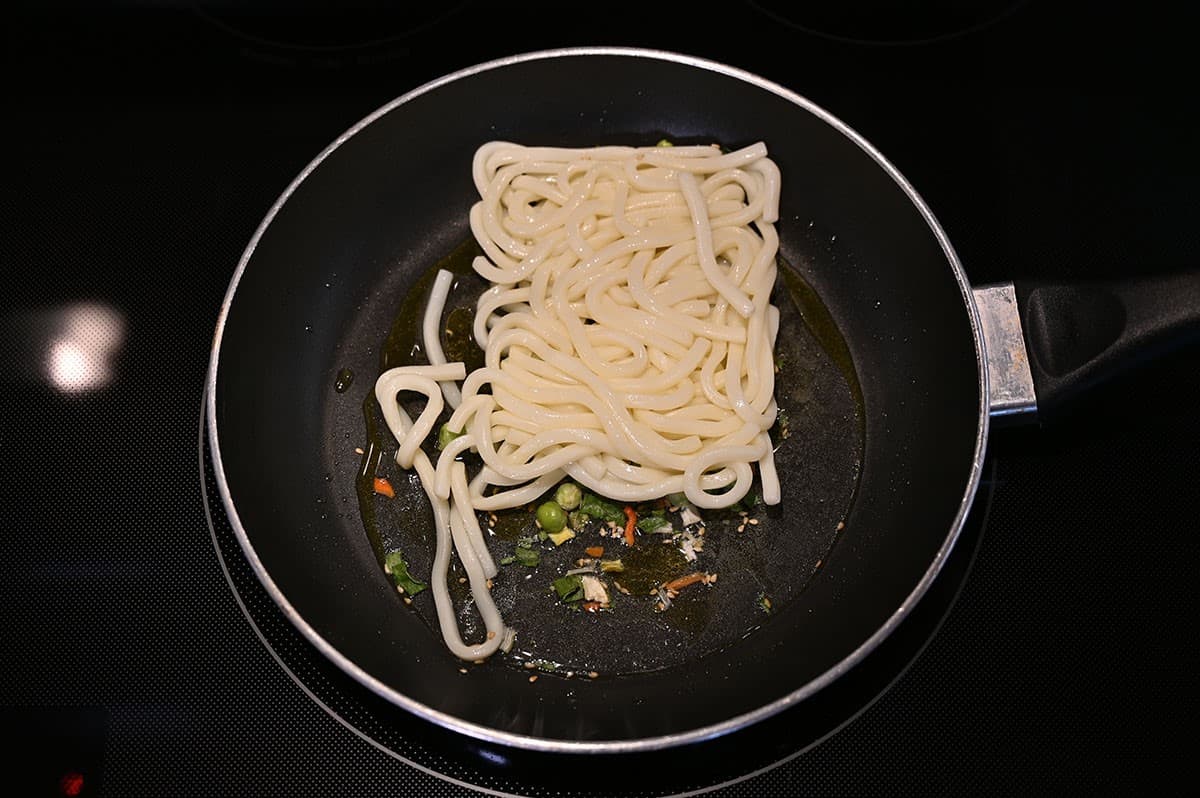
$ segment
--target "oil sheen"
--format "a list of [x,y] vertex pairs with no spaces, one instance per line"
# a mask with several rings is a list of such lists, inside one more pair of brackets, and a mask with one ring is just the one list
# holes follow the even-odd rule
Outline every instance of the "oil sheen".
[[[495,663],[565,673],[595,672],[609,677],[668,668],[728,647],[785,611],[796,601],[840,535],[856,489],[864,442],[862,395],[849,349],[831,312],[798,270],[781,259],[773,300],[780,311],[781,325],[776,347],[776,399],[781,413],[771,432],[784,500],[775,507],[749,501],[729,510],[707,511],[688,534],[702,543],[689,559],[679,535],[639,534],[634,547],[593,523],[561,545],[539,538],[531,506],[479,517],[494,557],[501,564],[491,592],[507,624],[518,630],[514,649],[491,658]],[[433,559],[433,516],[418,480],[394,464],[395,445],[371,391],[361,406],[366,444],[355,483],[364,530],[381,561],[386,551],[401,550],[413,576],[428,582]],[[443,315],[443,348],[448,360],[464,362],[468,371],[483,365],[483,355],[471,333],[476,299],[489,285],[470,268],[480,249],[471,238],[429,267],[401,300],[379,350],[379,373],[396,366],[426,363],[419,331],[426,301],[438,270],[447,269],[457,276]],[[605,574],[613,588],[609,609],[589,613],[561,601],[552,583],[585,558],[588,547],[603,547],[605,559],[620,559],[622,571]],[[478,639],[483,632],[456,561],[448,578],[464,640]],[[407,604],[397,598],[397,612],[413,611],[434,636],[441,637],[430,592],[424,591]],[[665,609],[656,588],[693,570],[716,575],[716,581],[681,588]],[[396,489],[396,499],[384,499],[374,492],[374,477],[385,476]],[[677,506],[657,507],[678,534],[684,530]],[[512,559],[518,547],[537,550],[535,566]],[[403,503],[383,524],[377,511],[380,501]],[[437,458],[436,434],[422,445],[433,460]],[[467,458],[469,472],[479,464]]]

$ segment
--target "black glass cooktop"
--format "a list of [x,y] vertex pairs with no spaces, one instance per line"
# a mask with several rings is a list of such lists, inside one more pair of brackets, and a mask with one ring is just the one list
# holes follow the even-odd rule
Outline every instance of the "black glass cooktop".
[[614,763],[616,773],[480,747],[382,706],[309,650],[261,591],[210,497],[212,485],[200,428],[202,392],[216,313],[243,248],[277,195],[326,144],[373,109],[439,75],[498,56],[567,45],[639,45],[714,58],[777,81],[842,117],[898,165],[939,217],[975,285],[1013,279],[1121,278],[1196,267],[1200,125],[1192,114],[1192,44],[1182,10],[1072,2],[789,3],[735,0],[719,7],[621,3],[577,9],[535,1],[514,6],[468,0],[424,5],[348,3],[131,2],[22,4],[6,13],[7,139],[0,242],[4,288],[0,312],[0,715],[13,794],[142,796],[801,795],[1163,794],[1190,784],[1200,646],[1190,623],[1197,605],[1200,349],[1186,345],[1092,392],[1051,424],[994,429],[979,497],[959,544],[927,600],[882,648],[803,713],[785,714],[751,733],[703,750]]

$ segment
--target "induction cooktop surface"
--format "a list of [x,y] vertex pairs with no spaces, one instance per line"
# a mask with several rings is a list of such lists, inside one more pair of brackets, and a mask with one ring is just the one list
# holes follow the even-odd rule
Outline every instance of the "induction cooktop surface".
[[1189,782],[1199,648],[1194,632],[1200,351],[1189,341],[1092,390],[1056,419],[993,428],[978,498],[951,559],[919,608],[875,654],[807,707],[702,750],[596,763],[531,756],[469,741],[390,707],[333,668],[296,633],[255,579],[215,498],[201,415],[206,368],[220,305],[243,250],[278,195],[326,144],[381,105],[439,76],[495,57],[567,45],[639,45],[716,59],[773,80],[827,108],[878,147],[914,185],[942,223],[974,285],[1016,280],[1128,279],[1196,267],[1200,127],[1190,114],[1190,31],[1178,10],[1056,2],[890,3],[811,4],[748,0],[702,7],[613,3],[569,14],[554,3],[507,5],[464,0],[420,7],[388,3],[173,3],[31,4],[7,12],[8,115],[2,247],[0,439],[0,711],[19,794],[140,796],[805,795],[1168,793]]

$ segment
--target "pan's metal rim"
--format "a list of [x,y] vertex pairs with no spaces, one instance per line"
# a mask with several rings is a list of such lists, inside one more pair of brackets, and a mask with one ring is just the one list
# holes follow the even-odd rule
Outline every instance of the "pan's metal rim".
[[[409,91],[363,118],[334,140],[301,171],[270,208],[242,254],[222,303],[216,321],[206,382],[206,416],[210,449],[218,491],[234,532],[256,576],[290,622],[323,654],[358,682],[386,700],[442,727],[494,744],[539,752],[574,754],[623,754],[655,751],[704,742],[729,734],[775,715],[803,702],[861,662],[905,619],[939,574],[962,530],[981,481],[989,424],[989,391],[985,343],[972,289],[956,252],[935,215],[913,186],[883,154],[842,120],[791,89],[749,71],[709,59],[666,50],[619,46],[590,46],[537,50],[495,59],[454,71]],[[465,721],[410,698],[369,674],[324,639],[294,608],[270,576],[251,543],[234,504],[223,464],[217,420],[217,378],[224,330],[238,286],[264,232],[299,185],[338,147],[382,116],[420,96],[445,85],[483,72],[537,60],[584,56],[629,57],[668,61],[725,75],[773,93],[815,115],[863,150],[897,183],[924,218],[941,247],[958,284],[969,319],[977,357],[980,404],[973,460],[963,496],[947,535],[926,572],[908,596],[879,629],[831,669],[785,696],[750,712],[708,726],[644,739],[584,741],[543,738],[511,733]]]

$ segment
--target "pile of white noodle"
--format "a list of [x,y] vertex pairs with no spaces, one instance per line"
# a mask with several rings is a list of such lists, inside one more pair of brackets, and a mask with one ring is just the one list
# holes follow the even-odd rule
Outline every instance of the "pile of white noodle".
[[[395,459],[402,468],[415,469],[434,509],[437,543],[431,583],[443,637],[453,653],[464,660],[480,661],[514,640],[490,596],[489,581],[497,572],[476,514],[529,504],[568,476],[591,491],[621,503],[641,502],[680,492],[700,508],[726,507],[746,496],[757,463],[765,503],[779,503],[780,489],[768,431],[775,421],[773,350],[780,316],[769,299],[775,282],[780,174],[762,142],[723,154],[716,146],[553,148],[494,141],[477,149],[472,172],[480,198],[469,214],[473,234],[485,253],[472,266],[492,286],[479,297],[473,333],[486,358],[484,366],[467,375],[463,363],[447,363],[440,342],[440,323],[454,275],[439,271],[423,319],[423,341],[430,365],[393,368],[379,377],[375,390],[388,426],[399,444]],[[446,584],[452,543],[468,577],[475,606],[487,630],[484,642],[464,644]],[[463,433],[442,450],[434,465],[420,447],[437,426],[446,402],[453,410],[447,426]],[[419,392],[429,400],[414,422],[398,402],[400,392]],[[461,454],[477,451],[483,467],[469,482]]]

